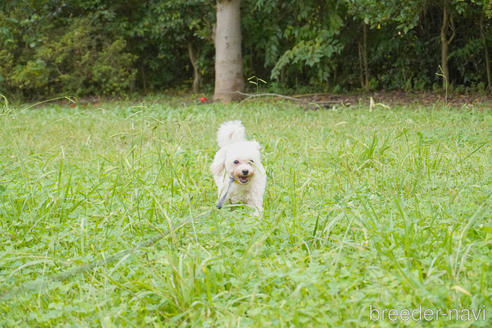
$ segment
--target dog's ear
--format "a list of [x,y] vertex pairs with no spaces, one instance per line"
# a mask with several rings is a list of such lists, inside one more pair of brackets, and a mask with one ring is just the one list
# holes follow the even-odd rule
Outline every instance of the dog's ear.
[[211,170],[213,174],[217,176],[222,175],[225,168],[226,152],[224,148],[221,148],[215,155],[214,159],[210,167]]

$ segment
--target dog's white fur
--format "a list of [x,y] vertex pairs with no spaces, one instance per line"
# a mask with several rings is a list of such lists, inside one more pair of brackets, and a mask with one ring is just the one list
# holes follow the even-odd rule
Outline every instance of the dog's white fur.
[[247,141],[245,135],[245,128],[240,121],[230,121],[222,123],[217,133],[217,141],[220,149],[216,154],[210,168],[214,176],[215,182],[218,188],[218,194],[220,199],[226,191],[232,177],[234,180],[229,189],[226,199],[234,203],[241,202],[255,209],[255,215],[260,216],[263,210],[263,198],[266,185],[266,174],[260,159],[260,145],[255,141]]

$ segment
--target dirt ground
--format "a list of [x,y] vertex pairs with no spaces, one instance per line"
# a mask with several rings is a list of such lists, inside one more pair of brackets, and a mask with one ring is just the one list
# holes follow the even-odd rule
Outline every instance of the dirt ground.
[[[361,94],[338,95],[334,94],[317,94],[295,95],[293,97],[306,102],[316,103],[326,107],[338,104],[349,106],[361,103],[366,104],[371,104],[371,102],[375,105],[382,104],[387,106],[407,104],[411,104],[430,105],[438,103],[446,103],[444,94],[425,92],[384,91],[376,92]],[[460,107],[464,105],[474,105],[483,106],[488,108],[492,108],[492,95],[478,94],[454,94],[448,96],[447,103],[451,105]]]
[[[286,95],[271,93],[258,94],[256,93],[242,93],[243,97],[242,101],[271,101],[284,100],[298,103],[308,109],[314,109],[331,108],[334,106],[352,106],[360,104],[378,107],[389,107],[400,105],[431,106],[435,104],[447,104],[451,106],[459,108],[471,105],[478,107],[479,110],[492,110],[492,94],[481,94],[477,93],[461,94],[455,94],[449,95],[446,102],[444,93],[424,92],[382,91],[377,92],[345,94],[319,93],[291,95]],[[212,102],[213,95],[207,95],[208,98],[203,95],[182,94],[178,95],[164,96],[164,98],[156,97],[150,102],[161,102],[165,99],[174,105],[207,104]],[[118,99],[93,97],[71,99],[63,98],[48,102],[61,104],[73,107],[82,106],[99,107],[102,103],[113,101]],[[31,106],[36,107],[47,102],[41,102]],[[128,101],[138,103],[134,97]]]

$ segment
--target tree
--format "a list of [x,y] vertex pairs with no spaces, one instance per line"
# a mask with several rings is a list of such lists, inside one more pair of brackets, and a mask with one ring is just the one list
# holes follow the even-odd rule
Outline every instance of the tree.
[[210,24],[207,15],[210,5],[206,0],[164,0],[150,3],[150,14],[157,18],[149,20],[150,24],[157,26],[152,31],[151,36],[155,37],[155,40],[162,43],[173,43],[177,48],[187,52],[193,71],[192,92],[198,93],[202,83],[202,78],[201,69],[199,63],[199,57],[202,50],[211,40],[207,40],[206,36],[210,35]]
[[214,39],[216,52],[215,59],[215,80],[214,101],[220,101],[224,103],[239,99],[241,96],[236,91],[244,91],[243,69],[241,43],[240,14],[240,0],[217,0],[217,19]]
[[[442,20],[440,33],[441,47],[441,66],[443,78],[443,88],[446,89],[449,83],[449,72],[448,63],[449,51],[449,47],[451,43],[454,39],[456,34],[455,32],[454,19],[451,10],[449,0],[442,0]],[[449,30],[451,30],[451,36],[447,37]]]
[[487,78],[487,83],[489,91],[492,91],[492,77],[490,65],[490,61],[489,56],[487,39],[485,31],[484,23],[484,19],[485,18],[481,17],[480,22],[480,35],[481,39],[484,49],[484,55],[485,63]]
[[192,92],[197,93],[202,83],[202,75],[208,68],[207,61],[203,58],[210,54],[212,46],[211,34],[214,17],[213,5],[208,0],[175,0],[143,1],[133,0],[124,2],[112,1],[109,5],[117,19],[114,28],[128,40],[131,47],[138,56],[139,78],[138,82],[146,89],[162,88],[162,84],[178,86],[182,83],[189,80],[189,74],[193,73]]
[[480,20],[480,36],[484,50],[484,57],[486,70],[487,80],[487,86],[489,91],[492,91],[492,75],[491,71],[489,54],[488,49],[487,35],[491,35],[486,33],[486,26],[485,19],[486,17],[489,21],[492,16],[492,0],[482,0],[482,14]]
[[132,87],[136,72],[134,65],[136,57],[128,51],[126,40],[107,27],[112,19],[106,10],[95,11],[87,2],[71,2],[32,0],[5,2],[0,9],[0,93],[12,94],[28,99],[60,94],[79,95],[97,94],[102,95],[115,95],[124,93]]
[[[227,102],[239,97],[237,93],[245,87],[243,77],[255,76],[270,80],[267,88],[290,92],[350,91],[355,88],[376,89],[430,90],[453,83],[459,91],[468,88],[483,92],[487,85],[492,89],[492,0],[304,0],[300,1],[264,0],[132,0],[122,1],[100,0],[10,0],[0,2],[0,94],[31,99],[62,95],[118,95],[133,91],[154,92],[192,87],[196,93],[201,83],[211,88],[216,65],[215,100]],[[443,82],[435,75],[442,72]]]
[[328,85],[329,79],[333,77],[336,71],[335,58],[342,50],[343,46],[339,41],[339,36],[340,30],[344,23],[337,9],[342,3],[338,0],[319,1],[321,0],[307,0],[305,1],[300,1],[290,5],[293,9],[291,23],[285,28],[284,37],[289,41],[290,47],[284,51],[273,68],[271,74],[271,78],[281,80],[282,76],[290,75],[291,80],[296,80],[296,88],[298,79],[303,80],[300,84],[323,84]]
[[[468,16],[469,20],[473,21],[474,19],[478,21],[478,28],[480,32],[481,45],[484,49],[484,60],[489,88],[491,82],[490,63],[487,45],[487,39],[485,31],[487,25],[484,21],[484,17],[488,19],[492,16],[492,0],[472,0],[468,1],[456,0],[442,0],[441,5],[442,17],[440,34],[441,46],[441,64],[443,79],[443,87],[446,88],[450,80],[448,62],[451,57],[449,47],[451,43],[455,39],[456,33],[455,18],[462,18]],[[474,33],[468,33],[467,38],[473,38]]]
[[[379,30],[384,26],[389,26],[392,31],[394,26],[400,35],[405,34],[412,29],[418,24],[419,12],[425,0],[408,0],[404,1],[400,0],[388,0],[383,2],[372,0],[345,0],[349,13],[356,22],[361,22],[361,27],[362,34],[358,43],[359,63],[361,73],[360,78],[361,86],[365,91],[369,90],[369,79],[368,29]],[[385,34],[385,38],[391,38],[391,34]]]

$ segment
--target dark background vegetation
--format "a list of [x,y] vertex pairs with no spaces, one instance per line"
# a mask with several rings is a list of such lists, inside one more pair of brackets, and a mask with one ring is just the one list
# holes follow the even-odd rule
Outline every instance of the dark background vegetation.
[[[485,92],[489,87],[486,53],[492,43],[492,6],[490,0],[406,0],[373,1],[369,0],[314,0],[292,1],[242,0],[243,55],[245,78],[254,77],[251,82],[259,83],[262,89],[302,92],[320,91],[341,92],[357,90],[438,90],[443,87],[440,75],[441,55],[441,34],[444,3],[448,6],[450,19],[445,31],[447,38],[452,40],[449,45],[449,82],[455,91],[472,91]],[[0,5],[0,93],[8,97],[23,99],[34,99],[58,95],[97,96],[112,96],[135,92],[159,92],[166,89],[191,89],[194,65],[197,69],[202,90],[209,91],[213,87],[214,71],[213,29],[215,22],[215,2],[202,0],[3,0]],[[266,85],[257,78],[267,81]]]

